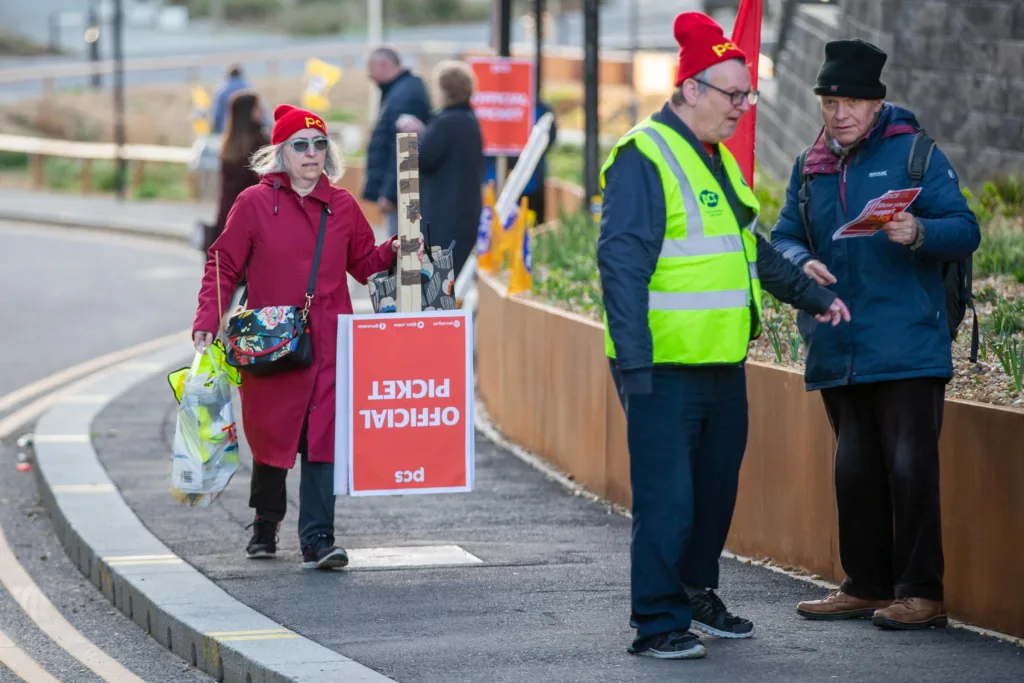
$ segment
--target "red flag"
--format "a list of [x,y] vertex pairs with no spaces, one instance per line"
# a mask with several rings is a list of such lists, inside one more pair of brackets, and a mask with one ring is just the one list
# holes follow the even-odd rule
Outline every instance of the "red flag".
[[[756,90],[758,81],[758,67],[761,41],[762,8],[763,0],[741,0],[733,30],[732,41],[747,55],[747,64],[751,77],[752,88]],[[736,158],[749,187],[753,188],[753,180],[755,151],[756,105],[741,119],[734,134],[725,144]]]

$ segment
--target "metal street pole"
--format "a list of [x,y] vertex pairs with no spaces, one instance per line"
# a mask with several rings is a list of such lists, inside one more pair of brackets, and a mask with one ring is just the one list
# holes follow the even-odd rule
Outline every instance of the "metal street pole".
[[99,89],[102,85],[102,75],[96,66],[99,60],[99,48],[100,26],[99,19],[95,4],[95,0],[90,0],[87,12],[87,27],[84,36],[85,41],[88,43],[88,58],[93,67],[90,79],[92,89]]
[[541,100],[542,86],[543,41],[544,37],[543,23],[543,19],[545,4],[544,0],[535,0],[535,6],[536,24],[535,28],[536,40],[535,73],[535,102],[539,105]]
[[[510,57],[511,29],[512,0],[497,0],[499,5],[498,20],[498,57]],[[508,157],[499,155],[495,160],[496,164],[495,194],[499,196],[504,185],[508,169]]]
[[599,131],[598,108],[599,68],[599,17],[598,0],[584,0],[584,30],[585,146],[584,154],[585,168],[585,183],[588,203],[599,194]]
[[635,82],[636,60],[636,55],[638,50],[639,14],[639,0],[630,0],[629,7],[630,56],[629,84],[631,89],[631,102],[630,106],[631,122],[632,127],[636,125],[638,118],[638,111],[639,105]]
[[[382,0],[367,0],[367,30],[368,50],[372,50],[380,45],[383,39],[383,5]],[[367,120],[371,124],[376,120],[380,94],[377,88],[371,86],[368,91]]]
[[114,129],[116,156],[116,188],[119,199],[125,199],[126,181],[126,162],[123,156],[123,147],[125,143],[125,113],[124,90],[123,57],[123,0],[114,0],[114,9],[113,25],[114,33],[113,51],[114,63]]

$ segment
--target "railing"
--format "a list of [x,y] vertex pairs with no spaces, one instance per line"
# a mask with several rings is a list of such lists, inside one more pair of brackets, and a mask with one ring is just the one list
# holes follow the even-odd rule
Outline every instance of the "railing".
[[[265,63],[269,77],[276,77],[280,63],[313,58],[341,60],[343,66],[357,64],[366,57],[366,44],[346,42],[324,42],[294,47],[196,55],[126,59],[123,63],[124,73],[186,71],[188,82],[197,82],[201,80],[203,69],[222,68],[232,64],[255,65]],[[113,60],[102,60],[20,67],[0,70],[0,86],[41,80],[45,94],[53,93],[55,80],[110,74],[115,66]],[[397,50],[411,63],[426,55],[448,55],[455,57],[462,55],[493,53],[493,48],[484,44],[431,41],[394,43]],[[545,61],[582,62],[583,48],[567,46],[551,46],[544,49]],[[602,49],[600,58],[609,66],[629,65],[629,52]],[[511,46],[514,55],[532,56],[534,52],[533,44],[517,43]]]
[[[128,177],[130,187],[135,187],[143,182],[145,164],[150,163],[189,164],[195,158],[192,148],[138,144],[123,145],[119,154],[115,143],[91,142],[81,142],[0,134],[0,152],[21,153],[28,155],[32,188],[38,188],[44,185],[43,161],[47,157],[81,160],[81,180],[83,193],[91,192],[93,187],[92,178],[93,161],[114,161],[120,158],[128,162],[131,172]],[[190,189],[193,197],[200,195],[195,173],[189,173]]]

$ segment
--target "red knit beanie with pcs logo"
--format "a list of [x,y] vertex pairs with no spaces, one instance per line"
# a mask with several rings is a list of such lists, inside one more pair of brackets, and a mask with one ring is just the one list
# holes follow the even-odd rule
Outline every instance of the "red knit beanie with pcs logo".
[[327,137],[327,130],[322,118],[311,112],[286,104],[281,104],[274,109],[274,124],[272,130],[271,143],[276,145],[284,142],[297,132],[305,129],[312,128],[319,130]]
[[697,12],[683,12],[675,18],[673,30],[674,36],[680,47],[675,86],[680,86],[685,80],[718,63],[734,59],[746,60],[746,54],[726,36],[722,28],[715,21],[705,14]]

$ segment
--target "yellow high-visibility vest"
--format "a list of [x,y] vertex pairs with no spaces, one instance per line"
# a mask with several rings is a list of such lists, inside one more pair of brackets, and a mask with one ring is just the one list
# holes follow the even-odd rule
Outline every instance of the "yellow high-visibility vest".
[[[754,230],[761,205],[744,182],[736,160],[724,145],[718,145],[726,172],[740,201],[752,210],[755,217],[749,226],[740,226],[718,181],[690,144],[672,128],[648,118],[620,139],[601,170],[601,187],[605,185],[605,176],[622,146],[631,141],[657,167],[665,196],[666,231],[648,293],[648,320],[652,336],[654,364],[700,365],[740,363],[746,358],[750,339],[760,334],[761,287],[757,272],[757,244]],[[615,350],[605,313],[605,344],[608,357],[615,358]],[[752,320],[751,302],[756,319]]]

